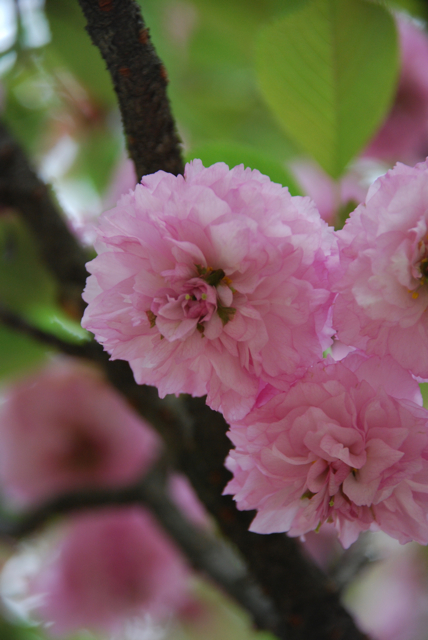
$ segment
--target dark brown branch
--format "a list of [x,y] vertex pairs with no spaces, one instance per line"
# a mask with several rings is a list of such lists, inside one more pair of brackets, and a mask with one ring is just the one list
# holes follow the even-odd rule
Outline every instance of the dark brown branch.
[[110,73],[119,102],[128,149],[136,168],[138,179],[147,174],[162,170],[175,174],[183,173],[184,167],[181,155],[179,141],[166,92],[167,78],[165,69],[155,52],[138,6],[133,0],[78,0],[87,21],[87,30],[94,44],[98,47]]
[[276,618],[273,606],[252,581],[243,563],[230,548],[207,531],[191,524],[164,492],[164,471],[159,468],[153,470],[135,485],[116,490],[90,490],[61,495],[15,521],[0,520],[0,536],[14,540],[35,532],[53,517],[87,509],[117,506],[144,505],[150,509],[170,536],[185,555],[195,570],[200,571],[210,578],[237,602],[253,614],[254,622],[259,628],[270,629],[275,627]]
[[4,125],[0,122],[0,206],[17,209],[31,230],[38,245],[42,259],[61,285],[61,292],[65,302],[72,305],[78,314],[84,308],[81,293],[85,285],[87,274],[84,263],[88,260],[85,252],[68,228],[65,218],[54,203],[47,186],[35,174],[22,149]]

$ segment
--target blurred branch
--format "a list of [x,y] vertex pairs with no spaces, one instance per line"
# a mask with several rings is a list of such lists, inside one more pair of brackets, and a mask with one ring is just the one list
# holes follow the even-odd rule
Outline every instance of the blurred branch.
[[376,558],[370,550],[368,543],[369,537],[365,534],[361,534],[357,541],[348,548],[342,554],[333,564],[329,569],[328,574],[334,581],[338,589],[342,592],[360,573],[364,569],[370,564],[376,561]]
[[92,360],[99,360],[102,350],[97,344],[92,341],[78,344],[67,342],[51,334],[36,327],[21,316],[15,313],[4,306],[0,303],[0,323],[9,328],[24,334],[31,338],[40,342],[48,347],[56,349],[69,356],[86,358]]
[[128,487],[110,490],[90,490],[61,495],[15,521],[0,519],[0,536],[8,538],[17,539],[34,532],[55,516],[73,513],[80,510],[118,506],[144,505],[150,509],[170,536],[185,555],[195,570],[202,572],[253,615],[254,622],[259,628],[270,629],[275,627],[276,617],[273,606],[250,577],[244,564],[230,548],[207,531],[191,524],[164,492],[164,471],[158,466],[136,484]]
[[179,141],[166,92],[167,78],[165,69],[158,57],[152,44],[138,6],[134,0],[78,0],[87,21],[87,30],[94,44],[98,47],[110,73],[118,99],[129,152],[136,168],[139,181],[142,176],[162,170],[178,175],[184,171]]
[[84,304],[81,298],[81,293],[85,285],[87,275],[85,264],[88,258],[85,252],[68,228],[65,218],[54,203],[47,186],[37,177],[22,149],[2,122],[0,122],[0,207],[13,207],[18,210],[34,235],[44,262],[56,277],[61,286],[61,291],[64,301],[72,305],[78,313],[83,311]]

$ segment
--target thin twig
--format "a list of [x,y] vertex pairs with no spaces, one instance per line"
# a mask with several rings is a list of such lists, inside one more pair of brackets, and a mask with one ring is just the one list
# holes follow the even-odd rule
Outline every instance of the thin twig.
[[55,516],[73,513],[77,511],[115,506],[144,505],[150,509],[176,544],[183,552],[194,569],[203,573],[217,584],[229,595],[246,609],[252,612],[255,625],[264,629],[273,629],[276,625],[276,615],[272,604],[252,580],[244,564],[232,549],[209,532],[192,524],[168,497],[164,489],[164,471],[158,466],[136,484],[119,489],[110,490],[106,489],[81,491],[62,495],[44,504],[17,520],[0,520],[0,537],[15,540],[35,532]]
[[7,308],[0,303],[0,323],[9,328],[19,332],[67,355],[75,357],[80,357],[96,361],[104,359],[102,348],[98,344],[91,341],[80,343],[82,344],[71,343],[61,339],[51,333],[42,330],[29,323],[26,319]]
[[135,165],[138,179],[145,175],[161,170],[177,175],[183,172],[184,168],[179,141],[166,92],[167,78],[165,68],[159,59],[151,42],[148,30],[145,25],[138,6],[133,0],[78,0],[87,21],[87,30],[94,44],[98,47],[110,73],[118,99],[129,153]]

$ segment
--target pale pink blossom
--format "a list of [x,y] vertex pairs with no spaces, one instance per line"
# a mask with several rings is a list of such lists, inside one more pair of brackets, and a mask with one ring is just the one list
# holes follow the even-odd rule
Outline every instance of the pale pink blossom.
[[428,544],[428,412],[421,407],[421,397],[416,381],[390,357],[382,359],[353,352],[340,362],[329,360],[314,367],[286,393],[281,392],[263,406],[252,411],[240,422],[232,423],[229,436],[236,448],[231,451],[226,464],[234,476],[225,491],[234,495],[239,509],[258,509],[250,530],[260,533],[287,532],[292,536],[299,536],[316,529],[326,521],[334,523],[343,546],[348,547],[363,530],[382,530],[403,543],[412,540]]
[[42,597],[36,614],[49,625],[49,632],[53,635],[63,635],[85,628],[94,631],[116,631],[130,618],[150,614],[156,618],[169,616],[186,603],[188,570],[176,547],[146,510],[135,508],[111,508],[96,512],[80,514],[71,518],[58,545],[52,547],[50,557],[30,585],[31,595]]
[[398,160],[412,164],[424,159],[428,152],[428,35],[413,22],[403,16],[398,16],[396,20],[399,34],[399,40],[401,55],[401,68],[397,92],[391,110],[382,126],[365,151],[365,155],[393,163]]
[[5,392],[3,403],[0,408],[0,474],[2,489],[9,498],[21,505],[37,502],[63,492],[85,487],[112,487],[129,483],[137,479],[156,458],[160,448],[160,441],[148,424],[143,421],[107,383],[96,369],[70,360],[61,360],[53,363],[39,372],[10,386]]
[[364,200],[367,192],[368,186],[364,173],[369,169],[368,165],[360,160],[359,165],[354,167],[338,182],[334,180],[317,165],[307,160],[299,160],[292,163],[290,168],[306,194],[313,199],[322,218],[331,225],[336,227],[341,224],[343,226],[342,218]]
[[138,383],[157,385],[161,398],[169,393],[208,394],[207,403],[231,418],[241,417],[250,409],[261,387],[267,383],[282,389],[308,366],[320,358],[323,350],[330,342],[329,310],[331,302],[326,261],[335,249],[333,233],[322,220],[309,198],[293,197],[283,188],[258,172],[238,166],[231,170],[222,162],[205,169],[200,160],[186,165],[185,178],[160,172],[144,177],[133,193],[123,196],[116,207],[101,217],[95,248],[100,255],[87,265],[91,274],[83,297],[89,304],[82,322],[113,357],[128,360]]
[[338,234],[341,264],[334,287],[339,293],[335,302],[333,316],[339,340],[348,345],[381,355],[390,354],[403,366],[422,378],[428,377],[428,162],[417,164],[414,169],[400,164],[376,181],[369,190],[365,204],[361,205],[352,213],[345,226]]
[[375,640],[421,640],[426,638],[428,593],[426,584],[425,561],[425,550],[415,545],[410,545],[405,548],[395,549],[385,558],[379,559],[363,572],[353,583],[344,599],[345,606],[355,618],[360,629]]

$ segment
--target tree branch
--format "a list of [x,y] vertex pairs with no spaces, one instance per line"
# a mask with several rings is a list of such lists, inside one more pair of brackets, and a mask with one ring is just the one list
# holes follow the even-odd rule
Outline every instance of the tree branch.
[[0,536],[8,538],[17,539],[36,531],[53,517],[87,509],[103,508],[109,506],[117,506],[144,505],[152,511],[160,523],[184,554],[194,569],[202,572],[219,586],[230,596],[252,614],[256,626],[265,629],[274,629],[276,621],[276,615],[272,604],[252,580],[240,558],[224,543],[215,538],[210,532],[192,525],[165,493],[163,469],[159,465],[136,484],[119,489],[109,490],[90,490],[65,494],[55,498],[15,521],[0,520]]
[[84,308],[81,293],[85,285],[87,275],[85,264],[89,258],[69,229],[65,219],[52,199],[47,186],[37,176],[31,167],[24,152],[5,126],[0,121],[0,205],[17,209],[31,230],[37,243],[43,260],[60,284],[63,301],[72,305],[77,314],[82,313]]
[[19,315],[4,306],[0,303],[0,323],[9,328],[24,334],[31,338],[72,357],[80,357],[96,361],[101,361],[106,359],[102,354],[104,353],[101,347],[92,341],[79,344],[71,343],[61,339],[54,335],[36,327]]
[[87,21],[87,30],[94,44],[98,47],[110,73],[118,99],[129,152],[136,168],[139,181],[142,176],[162,170],[178,175],[184,171],[179,141],[166,92],[167,78],[165,68],[157,56],[137,4],[132,0],[78,0]]

